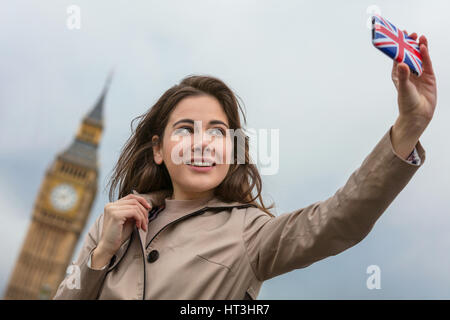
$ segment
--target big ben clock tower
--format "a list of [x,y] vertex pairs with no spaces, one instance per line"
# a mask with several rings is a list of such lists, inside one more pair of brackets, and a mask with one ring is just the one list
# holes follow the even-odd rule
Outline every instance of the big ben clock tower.
[[47,169],[34,205],[31,222],[3,299],[51,299],[56,292],[58,286],[65,276],[67,268],[80,235],[90,214],[91,208],[97,192],[98,168],[97,152],[103,129],[103,105],[112,75],[110,75],[98,100],[90,112],[85,116],[71,145],[62,152],[56,155],[55,159]]

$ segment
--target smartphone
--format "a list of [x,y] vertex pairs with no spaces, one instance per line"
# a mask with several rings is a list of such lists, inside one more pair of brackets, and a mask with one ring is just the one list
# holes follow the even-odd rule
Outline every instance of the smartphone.
[[403,62],[407,64],[414,75],[420,76],[423,70],[422,63],[422,58],[420,51],[419,43],[413,39],[396,27],[386,19],[377,14],[372,16],[372,45],[388,56],[399,63]]

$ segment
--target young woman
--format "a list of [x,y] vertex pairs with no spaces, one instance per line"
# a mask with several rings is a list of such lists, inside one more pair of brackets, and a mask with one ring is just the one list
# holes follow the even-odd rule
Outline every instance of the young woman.
[[[275,217],[265,205],[261,196],[261,178],[248,153],[248,141],[243,133],[239,113],[240,106],[233,92],[218,78],[203,76],[190,76],[166,91],[152,108],[144,116],[128,141],[116,165],[109,196],[111,201],[90,229],[79,255],[73,266],[74,272],[66,277],[60,285],[54,299],[256,299],[263,281],[299,268],[306,267],[317,261],[339,253],[355,245],[367,235],[381,215],[405,186],[425,160],[425,152],[418,139],[432,119],[436,103],[436,83],[425,37],[421,35],[419,43],[424,63],[424,71],[420,78],[411,74],[407,65],[394,63],[392,77],[398,93],[399,117],[344,185],[330,198]],[[118,201],[112,201],[114,188],[119,185]]]

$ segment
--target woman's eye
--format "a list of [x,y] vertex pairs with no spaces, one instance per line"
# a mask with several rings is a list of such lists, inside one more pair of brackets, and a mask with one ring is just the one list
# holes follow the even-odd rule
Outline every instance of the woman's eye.
[[[193,129],[189,127],[180,127],[174,131],[174,134],[188,136],[186,135],[190,135],[193,131]],[[224,130],[220,128],[213,128],[208,130],[208,134],[216,136],[225,136],[226,134],[225,130]]]
[[209,130],[211,131],[210,132],[214,135],[220,136],[224,136],[225,135],[225,131],[223,129],[219,128],[214,128]]
[[179,128],[175,130],[175,134],[185,135],[189,135],[191,132],[192,131],[191,128],[187,127],[183,127]]

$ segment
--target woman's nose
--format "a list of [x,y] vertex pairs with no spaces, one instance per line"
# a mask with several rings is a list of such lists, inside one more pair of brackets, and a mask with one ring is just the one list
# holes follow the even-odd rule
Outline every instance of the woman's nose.
[[192,147],[194,153],[205,152],[211,151],[211,147],[212,139],[208,134],[204,133],[199,133],[197,137],[194,134],[194,139]]

